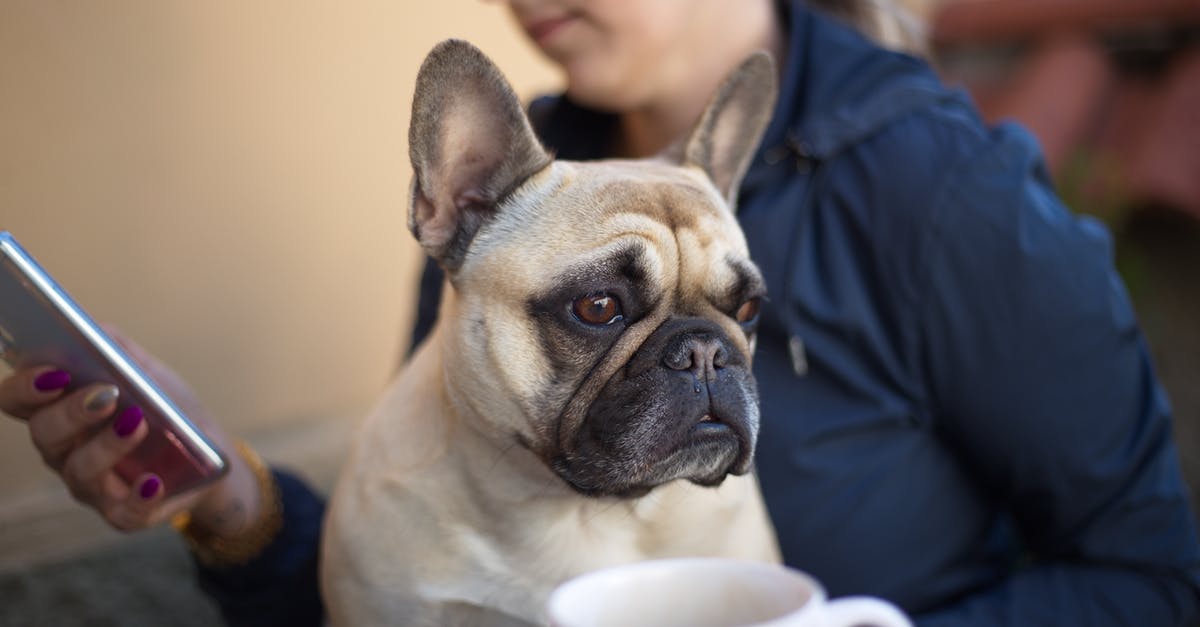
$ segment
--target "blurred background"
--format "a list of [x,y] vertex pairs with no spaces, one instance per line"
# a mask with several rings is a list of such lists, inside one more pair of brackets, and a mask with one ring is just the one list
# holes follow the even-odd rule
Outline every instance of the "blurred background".
[[[558,79],[510,25],[504,6],[472,0],[425,2],[374,0],[346,2],[135,0],[96,3],[0,0],[0,229],[9,230],[95,318],[118,327],[179,371],[226,429],[252,442],[267,459],[296,469],[322,488],[329,486],[353,427],[385,386],[404,352],[422,258],[406,226],[408,178],[407,132],[413,85],[421,59],[438,42],[450,36],[470,40],[492,56],[524,98],[555,88]],[[0,420],[0,624],[212,624],[216,615],[177,596],[175,583],[193,585],[180,547],[167,531],[124,539],[74,502],[33,451],[25,427],[4,416]],[[138,621],[136,608],[171,612]],[[164,550],[172,554],[171,570],[157,561]]]
[[[356,1],[339,3],[148,0],[90,3],[1,0],[0,5],[0,229],[10,230],[95,318],[114,324],[178,370],[227,429],[327,489],[355,425],[387,383],[406,347],[421,257],[404,224],[409,171],[406,141],[411,88],[421,59],[436,42],[451,36],[471,40],[496,61],[524,98],[555,89],[559,79],[513,29],[502,6],[468,0],[425,2]],[[1172,401],[1185,469],[1195,488],[1200,476],[1200,2],[1185,0],[906,0],[895,23],[876,24],[875,36],[931,57],[946,80],[969,90],[989,120],[1017,119],[1039,136],[1063,198],[1076,210],[1102,217],[1114,232],[1121,267]],[[32,450],[22,424],[0,419],[0,625],[213,624],[217,615],[196,593],[181,544],[165,529],[122,538],[74,503]]]

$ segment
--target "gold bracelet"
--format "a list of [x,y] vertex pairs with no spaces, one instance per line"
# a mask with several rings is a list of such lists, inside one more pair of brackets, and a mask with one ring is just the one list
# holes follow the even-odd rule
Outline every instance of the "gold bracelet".
[[200,529],[193,521],[190,512],[184,510],[171,518],[171,525],[185,539],[191,551],[201,563],[207,566],[230,566],[244,564],[259,555],[276,537],[282,526],[282,503],[280,491],[269,469],[259,456],[246,442],[238,440],[235,445],[235,450],[255,476],[261,500],[259,515],[250,527],[228,537]]

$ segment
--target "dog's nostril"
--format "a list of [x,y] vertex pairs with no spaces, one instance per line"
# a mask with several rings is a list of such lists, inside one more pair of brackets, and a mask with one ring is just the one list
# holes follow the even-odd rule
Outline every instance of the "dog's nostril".
[[725,367],[728,360],[728,353],[724,347],[718,346],[712,357],[712,364],[715,369],[720,369]]
[[682,351],[675,351],[665,356],[663,362],[668,368],[681,371],[690,370],[692,366],[692,352],[687,349]]

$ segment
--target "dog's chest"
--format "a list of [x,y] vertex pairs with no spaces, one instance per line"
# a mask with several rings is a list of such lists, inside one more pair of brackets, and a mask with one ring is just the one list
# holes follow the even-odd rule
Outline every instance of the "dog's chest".
[[[528,516],[504,516],[505,525],[491,528],[463,525],[454,526],[449,536],[453,551],[466,559],[459,578],[439,583],[425,581],[422,592],[424,596],[445,599],[468,600],[484,607],[492,607],[534,621],[537,617],[528,615],[531,608],[542,608],[555,585],[575,576],[604,567],[664,556],[709,552],[696,537],[683,537],[664,526],[656,506],[639,513],[636,506],[621,502],[605,503],[598,502],[572,507],[529,507]],[[648,513],[653,515],[649,520],[643,517]]]

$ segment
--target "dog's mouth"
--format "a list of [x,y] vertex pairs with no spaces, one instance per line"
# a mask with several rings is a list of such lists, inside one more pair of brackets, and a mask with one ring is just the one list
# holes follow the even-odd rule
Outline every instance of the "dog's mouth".
[[[754,448],[753,429],[748,427],[746,419],[727,419],[715,412],[708,411],[697,417],[669,420],[671,428],[656,433],[611,429],[613,421],[594,421],[580,432],[574,452],[558,454],[550,464],[555,473],[576,491],[586,496],[601,497],[635,498],[643,496],[656,487],[674,480],[683,479],[702,486],[717,486],[728,476],[745,474],[749,470]],[[638,416],[628,422],[638,424],[663,424],[663,417]],[[654,440],[651,446],[639,446],[646,440]]]

